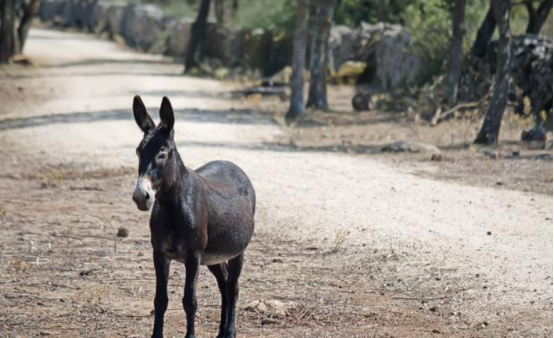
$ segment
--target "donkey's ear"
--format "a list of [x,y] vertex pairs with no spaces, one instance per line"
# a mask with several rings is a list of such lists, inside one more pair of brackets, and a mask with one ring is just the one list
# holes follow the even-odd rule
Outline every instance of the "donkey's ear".
[[161,123],[165,129],[170,133],[173,129],[174,124],[175,120],[174,116],[174,112],[170,102],[168,98],[164,96],[162,102],[160,110],[160,115]]
[[147,111],[145,106],[140,97],[138,95],[134,97],[133,106],[133,111],[135,120],[140,129],[145,133],[147,133],[156,126],[155,124],[150,116]]

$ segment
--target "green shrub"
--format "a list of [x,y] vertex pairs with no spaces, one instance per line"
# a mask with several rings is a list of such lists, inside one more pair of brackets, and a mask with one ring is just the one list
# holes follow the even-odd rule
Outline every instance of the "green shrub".
[[232,26],[237,29],[248,29],[261,28],[269,30],[279,28],[289,30],[294,30],[296,4],[296,0],[243,0],[239,2],[239,8],[232,21]]

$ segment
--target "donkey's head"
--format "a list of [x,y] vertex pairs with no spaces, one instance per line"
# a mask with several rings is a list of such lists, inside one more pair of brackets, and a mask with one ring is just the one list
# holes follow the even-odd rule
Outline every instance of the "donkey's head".
[[156,126],[146,109],[143,102],[139,96],[135,96],[133,104],[134,117],[140,129],[144,132],[144,136],[136,150],[137,155],[139,159],[138,178],[135,190],[133,194],[133,199],[139,210],[145,211],[149,210],[157,193],[170,187],[173,181],[176,164],[176,148],[173,140],[174,112],[168,97],[163,98],[160,110],[160,123]]

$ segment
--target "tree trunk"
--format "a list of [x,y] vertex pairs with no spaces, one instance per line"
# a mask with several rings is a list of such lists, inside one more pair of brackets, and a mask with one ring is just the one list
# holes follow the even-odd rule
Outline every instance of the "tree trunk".
[[447,97],[449,105],[452,106],[456,104],[457,98],[459,80],[461,72],[461,64],[463,51],[462,49],[465,32],[464,23],[466,3],[466,0],[456,0],[452,18],[452,25],[453,31],[450,49],[449,67],[447,77],[448,84],[447,91]]
[[471,54],[476,57],[481,57],[485,55],[488,45],[493,35],[496,28],[496,21],[495,16],[493,12],[492,3],[496,0],[491,0],[491,4],[487,13],[478,31],[476,39],[471,49]]
[[497,143],[503,114],[507,104],[508,98],[508,89],[510,78],[511,50],[511,41],[510,20],[511,2],[504,0],[493,0],[491,6],[494,10],[494,14],[499,30],[499,37],[497,61],[497,67],[493,95],[481,129],[474,143],[491,145]]
[[33,19],[38,11],[40,3],[40,0],[31,0],[29,4],[24,8],[24,12],[19,24],[17,32],[19,43],[19,52],[22,52],[28,33],[30,27]]
[[548,18],[553,6],[553,2],[550,0],[543,0],[540,5],[538,9],[535,9],[531,1],[526,3],[526,7],[529,15],[529,20],[528,25],[526,29],[526,34],[539,34],[544,24]]
[[1,0],[0,9],[0,64],[7,63],[12,56],[16,53],[15,47],[16,47],[14,36],[15,20],[15,0]]
[[225,20],[224,0],[215,0],[214,6],[215,8],[216,19],[218,24],[223,25]]
[[310,60],[310,70],[311,76],[307,106],[322,110],[328,110],[326,84],[326,78],[328,55],[328,44],[330,33],[335,3],[335,0],[319,0],[316,4],[316,26],[313,35],[312,40]]
[[306,45],[308,33],[309,9],[309,0],[297,0],[297,12],[296,25],[294,39],[294,43],[292,67],[292,73],[290,81],[291,94],[289,111],[287,113],[285,117],[289,121],[297,118],[305,113],[303,89],[304,87],[304,75],[305,63]]
[[207,24],[207,20],[209,12],[211,0],[202,0],[198,13],[196,20],[192,26],[191,32],[191,36],[187,52],[185,63],[185,73],[189,73],[193,68],[197,66],[197,62],[196,55],[200,45],[204,39]]

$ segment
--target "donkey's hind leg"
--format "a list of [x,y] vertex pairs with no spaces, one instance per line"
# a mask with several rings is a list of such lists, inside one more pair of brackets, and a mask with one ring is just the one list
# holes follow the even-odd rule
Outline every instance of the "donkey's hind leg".
[[216,278],[221,295],[222,301],[221,313],[221,317],[219,331],[217,338],[224,338],[226,333],[227,327],[227,313],[228,303],[226,295],[226,285],[228,277],[227,266],[226,262],[214,265],[207,266],[208,268],[215,277]]
[[238,299],[239,289],[238,280],[240,276],[243,264],[244,252],[238,256],[228,261],[227,266],[228,273],[228,277],[226,285],[226,293],[228,305],[227,306],[227,330],[224,338],[235,338],[236,336],[235,319],[236,321],[236,303]]

